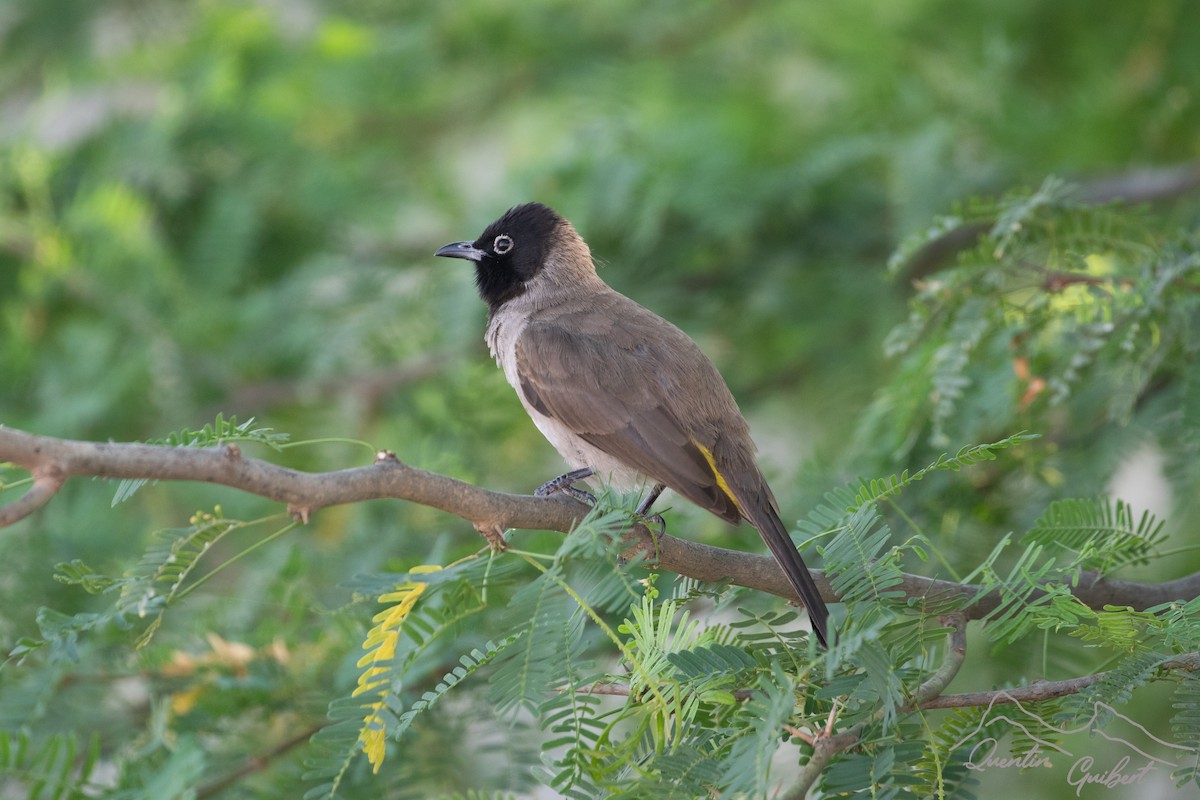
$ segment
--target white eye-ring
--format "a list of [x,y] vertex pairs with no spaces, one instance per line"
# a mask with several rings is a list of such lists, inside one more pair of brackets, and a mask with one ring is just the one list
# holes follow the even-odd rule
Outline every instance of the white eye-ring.
[[514,242],[510,236],[506,234],[501,234],[494,239],[493,247],[494,252],[498,255],[502,255],[506,254],[512,250],[514,246]]

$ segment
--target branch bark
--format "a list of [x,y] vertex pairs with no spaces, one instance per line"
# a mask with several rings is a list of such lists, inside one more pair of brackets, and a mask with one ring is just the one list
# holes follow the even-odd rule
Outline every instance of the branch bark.
[[[228,486],[284,504],[295,518],[306,521],[313,512],[328,506],[377,499],[401,499],[437,508],[471,522],[484,535],[510,528],[568,532],[589,511],[583,504],[563,494],[545,498],[496,492],[404,464],[388,451],[379,452],[373,465],[322,473],[306,473],[245,456],[236,445],[196,448],[78,441],[39,436],[0,425],[0,462],[7,461],[32,473],[35,482],[22,498],[0,507],[0,527],[8,526],[44,507],[70,477],[196,481]],[[634,523],[628,533],[631,545],[642,550],[661,568],[702,581],[726,581],[793,600],[797,599],[772,557],[711,546],[668,535],[659,535]],[[1165,583],[1144,583],[1107,579],[1092,573],[1084,573],[1072,593],[1095,610],[1107,605],[1129,606],[1139,610],[1173,600],[1187,601],[1200,595],[1200,572]],[[909,598],[926,598],[931,602],[977,598],[963,611],[967,619],[980,619],[996,609],[1002,601],[998,593],[981,594],[978,586],[907,574],[900,587]],[[839,601],[822,571],[813,571],[815,581],[826,602]]]
[[[1075,694],[1092,685],[1105,679],[1107,671],[1094,674],[1056,681],[1037,681],[1027,686],[977,692],[943,695],[929,699],[921,705],[922,709],[942,709],[962,707],[979,707],[1041,701]],[[1161,669],[1171,671],[1193,672],[1200,669],[1200,653],[1188,653],[1163,663]]]

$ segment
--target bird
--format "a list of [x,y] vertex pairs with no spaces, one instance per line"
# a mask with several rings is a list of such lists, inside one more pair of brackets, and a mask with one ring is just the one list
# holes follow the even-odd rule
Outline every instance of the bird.
[[547,205],[533,202],[512,207],[473,240],[454,242],[439,248],[434,255],[474,262],[476,289],[489,310],[485,341],[533,423],[572,469],[541,487],[539,495],[565,490],[578,497],[587,495],[571,485],[591,478],[621,492],[650,489],[636,511],[644,517],[665,488],[734,525],[746,521],[756,528],[807,611],[813,631],[823,647],[828,645],[828,608],[780,517],[779,506],[758,465],[750,430],[723,377],[697,344],[678,327],[607,285],[597,273],[589,247],[571,223]]

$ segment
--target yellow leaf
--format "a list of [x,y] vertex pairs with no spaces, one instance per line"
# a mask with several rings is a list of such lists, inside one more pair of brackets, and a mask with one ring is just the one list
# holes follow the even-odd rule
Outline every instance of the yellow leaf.
[[[374,771],[378,772],[386,753],[386,726],[381,714],[390,686],[386,678],[378,678],[388,673],[388,667],[382,665],[394,659],[403,625],[428,584],[421,582],[411,581],[397,586],[394,591],[383,594],[378,601],[395,604],[374,615],[372,622],[378,623],[369,631],[362,648],[368,651],[355,665],[360,668],[367,667],[360,675],[352,696],[356,697],[364,694],[377,693],[379,700],[370,705],[359,732],[359,741]],[[421,565],[409,571],[414,574],[430,573],[442,569],[437,565]]]

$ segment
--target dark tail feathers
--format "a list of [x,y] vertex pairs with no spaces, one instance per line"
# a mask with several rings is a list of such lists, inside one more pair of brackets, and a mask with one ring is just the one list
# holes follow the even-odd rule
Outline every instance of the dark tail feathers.
[[755,514],[750,521],[757,529],[807,610],[813,630],[823,647],[828,647],[827,630],[828,610],[809,571],[782,522],[771,509],[766,508]]

